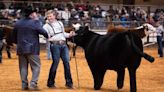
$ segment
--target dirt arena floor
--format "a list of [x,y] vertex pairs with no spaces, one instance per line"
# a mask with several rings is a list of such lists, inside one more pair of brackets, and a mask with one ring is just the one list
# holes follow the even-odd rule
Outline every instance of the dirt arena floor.
[[[51,60],[47,60],[46,57],[46,52],[45,50],[41,50],[41,56],[40,54],[41,60],[41,71],[38,84],[39,87],[41,92],[129,92],[129,75],[127,69],[126,71],[124,85],[123,89],[122,89],[118,91],[116,85],[116,72],[109,70],[107,71],[105,76],[104,78],[104,82],[101,89],[102,90],[96,91],[93,89],[93,79],[90,71],[84,56],[83,50],[80,48],[78,48],[76,56],[76,59],[72,58],[70,62],[71,70],[72,75],[75,89],[66,89],[65,86],[65,81],[64,76],[63,65],[61,61],[60,63],[57,71],[56,84],[57,88],[55,89],[49,89],[46,85],[50,66],[52,62]],[[150,63],[144,59],[142,59],[142,62],[140,66],[137,71],[137,86],[138,92],[164,92],[164,58],[159,58],[157,54],[157,48],[153,46],[154,47],[145,47],[144,50],[147,54],[148,53],[154,57],[155,57],[155,61],[154,63]],[[3,51],[3,62],[0,66],[0,92],[22,92],[21,87],[21,83],[19,74],[18,63],[17,57],[14,50],[12,50],[12,59],[8,59],[6,55],[6,51]],[[29,81],[31,77],[31,73],[29,68]],[[78,68],[76,70],[76,63],[77,61],[77,66]],[[72,56],[72,52],[70,52],[71,57]],[[78,73],[78,78],[77,75],[77,71]]]

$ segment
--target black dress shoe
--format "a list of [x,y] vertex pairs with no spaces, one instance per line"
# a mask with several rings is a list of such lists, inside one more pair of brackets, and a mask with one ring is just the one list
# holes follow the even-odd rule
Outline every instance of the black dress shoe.
[[73,89],[73,85],[71,84],[66,84],[66,86],[65,84],[66,88],[71,89]]
[[22,90],[28,90],[29,89],[28,86],[26,87],[22,87]]
[[56,86],[54,85],[47,85],[47,87],[52,88],[56,88]]

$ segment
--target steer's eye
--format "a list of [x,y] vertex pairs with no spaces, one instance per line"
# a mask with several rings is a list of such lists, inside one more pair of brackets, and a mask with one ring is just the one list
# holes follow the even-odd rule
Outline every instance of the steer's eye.
[[142,26],[144,27],[144,30],[145,28],[147,32],[148,30],[148,26],[146,25]]

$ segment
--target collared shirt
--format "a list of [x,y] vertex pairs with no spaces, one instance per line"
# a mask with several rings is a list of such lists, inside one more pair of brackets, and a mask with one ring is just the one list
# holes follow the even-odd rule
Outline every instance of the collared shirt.
[[162,32],[164,32],[164,29],[162,25],[158,26],[156,30],[157,30],[157,36],[162,36]]
[[49,39],[47,40],[52,41],[61,41],[61,40],[65,41],[67,37],[68,38],[69,37],[69,33],[67,33],[65,32],[63,23],[60,21],[55,21],[52,23],[46,23],[43,27],[47,32],[49,36]]

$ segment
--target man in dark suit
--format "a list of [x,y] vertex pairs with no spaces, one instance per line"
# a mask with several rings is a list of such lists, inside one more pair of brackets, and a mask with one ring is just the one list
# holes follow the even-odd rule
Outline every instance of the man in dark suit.
[[[24,15],[24,17],[15,23],[13,31],[13,42],[17,44],[17,53],[19,60],[19,67],[22,84],[22,90],[27,90],[29,88],[33,90],[34,90],[38,89],[37,82],[38,82],[38,78],[40,73],[40,61],[39,52],[40,48],[39,41],[39,34],[41,34],[47,38],[48,38],[48,34],[47,33],[42,27],[39,21],[37,16],[36,11],[32,6],[28,6],[24,9],[22,10]],[[28,87],[28,64],[30,64],[32,72],[32,78]]]

